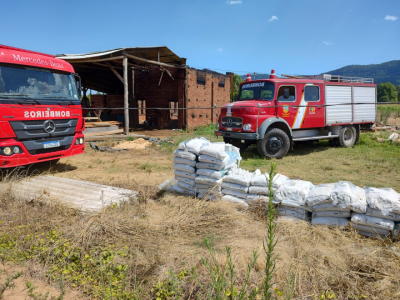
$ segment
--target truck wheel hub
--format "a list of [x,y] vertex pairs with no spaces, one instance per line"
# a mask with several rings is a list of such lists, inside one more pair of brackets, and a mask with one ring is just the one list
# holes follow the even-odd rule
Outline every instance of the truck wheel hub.
[[282,148],[283,144],[282,140],[281,139],[277,137],[272,137],[274,138],[269,139],[267,143],[267,150],[274,152],[276,152],[280,150]]

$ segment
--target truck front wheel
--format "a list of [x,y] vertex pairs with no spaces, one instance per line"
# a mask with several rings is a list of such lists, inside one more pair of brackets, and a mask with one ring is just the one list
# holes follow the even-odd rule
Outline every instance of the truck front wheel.
[[351,147],[356,143],[357,137],[357,131],[355,127],[350,125],[351,126],[345,126],[341,127],[341,128],[339,136],[339,143],[341,147]]
[[257,142],[257,148],[260,155],[264,157],[266,156],[279,159],[286,155],[288,153],[290,146],[290,140],[287,134],[283,130],[276,128],[274,128],[268,131],[267,131],[263,139]]

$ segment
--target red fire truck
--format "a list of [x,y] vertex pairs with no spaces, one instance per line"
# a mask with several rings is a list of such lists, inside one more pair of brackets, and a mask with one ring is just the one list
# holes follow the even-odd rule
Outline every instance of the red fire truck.
[[84,153],[84,138],[83,131],[85,125],[81,109],[79,93],[80,87],[79,78],[70,64],[51,55],[0,45],[0,168],[6,168],[47,161],[57,161],[61,158]]
[[376,85],[372,78],[359,78],[339,76],[324,74],[313,76],[307,76],[283,78],[277,78],[273,69],[269,79],[257,80],[251,80],[249,74],[246,81],[241,84],[237,101],[226,105],[222,108],[218,121],[216,135],[223,137],[224,141],[232,144],[243,150],[252,144],[257,144],[257,148],[260,155],[275,158],[281,158],[286,155],[293,144],[304,143],[327,139],[332,146],[350,147],[359,141],[360,127],[370,127],[376,120]]

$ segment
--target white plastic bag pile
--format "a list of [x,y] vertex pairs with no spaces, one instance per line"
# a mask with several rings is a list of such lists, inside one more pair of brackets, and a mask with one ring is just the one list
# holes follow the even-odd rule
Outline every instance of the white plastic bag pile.
[[273,199],[275,203],[279,204],[278,209],[278,215],[282,216],[291,217],[303,220],[308,220],[310,217],[311,208],[306,205],[306,200],[310,192],[313,187],[312,183],[308,181],[296,180],[285,180],[280,187],[275,190]]
[[202,138],[196,138],[189,141],[182,142],[174,152],[174,162],[173,167],[175,171],[175,178],[177,181],[176,186],[172,187],[174,191],[181,194],[190,195],[196,196],[196,187],[195,180],[197,176],[196,173],[196,165],[198,161],[198,156],[201,148],[212,143],[206,139]]
[[252,177],[255,175],[261,175],[261,171],[257,170],[253,173],[239,168],[232,168],[224,178],[223,177],[223,182],[221,186],[223,196],[222,200],[241,204],[244,206],[248,206],[247,202],[248,191]]
[[268,202],[269,200],[269,174],[267,173],[261,174],[260,170],[256,170],[252,175],[250,182],[250,184],[248,189],[248,193],[246,198],[246,202],[250,205],[256,202]]
[[238,162],[240,162],[241,158],[239,149],[229,144],[223,143],[212,143],[201,148],[199,152],[198,162],[196,165],[197,170],[196,173],[197,176],[195,180],[196,189],[199,193],[198,197],[201,199],[214,199],[222,197],[221,190],[221,184],[224,177],[230,170],[232,168],[236,168]]
[[331,196],[336,184],[333,183],[325,184],[318,185],[313,187],[306,201],[307,205],[312,208],[312,225],[326,225],[340,227],[344,226],[348,226],[350,221],[351,211],[349,208],[336,205],[333,204],[333,200]]
[[400,194],[389,188],[379,188],[365,187],[364,189],[366,196],[367,207],[364,214],[356,213],[352,214],[351,220],[355,229],[359,230],[360,234],[367,236],[386,236],[395,229],[396,222],[400,222]]

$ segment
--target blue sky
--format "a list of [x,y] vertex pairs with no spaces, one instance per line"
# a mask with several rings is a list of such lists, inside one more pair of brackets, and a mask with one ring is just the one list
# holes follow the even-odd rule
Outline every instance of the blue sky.
[[222,72],[230,71],[241,74],[249,72],[268,73],[274,68],[277,74],[317,74],[352,64],[368,64],[400,59],[400,0],[335,0],[228,0],[122,1],[87,0],[53,1],[42,0],[38,1],[0,0],[1,21],[0,44],[4,44],[52,54],[65,53],[81,53],[125,47],[167,46],[178,55],[187,58],[187,64],[192,67],[213,69]]

